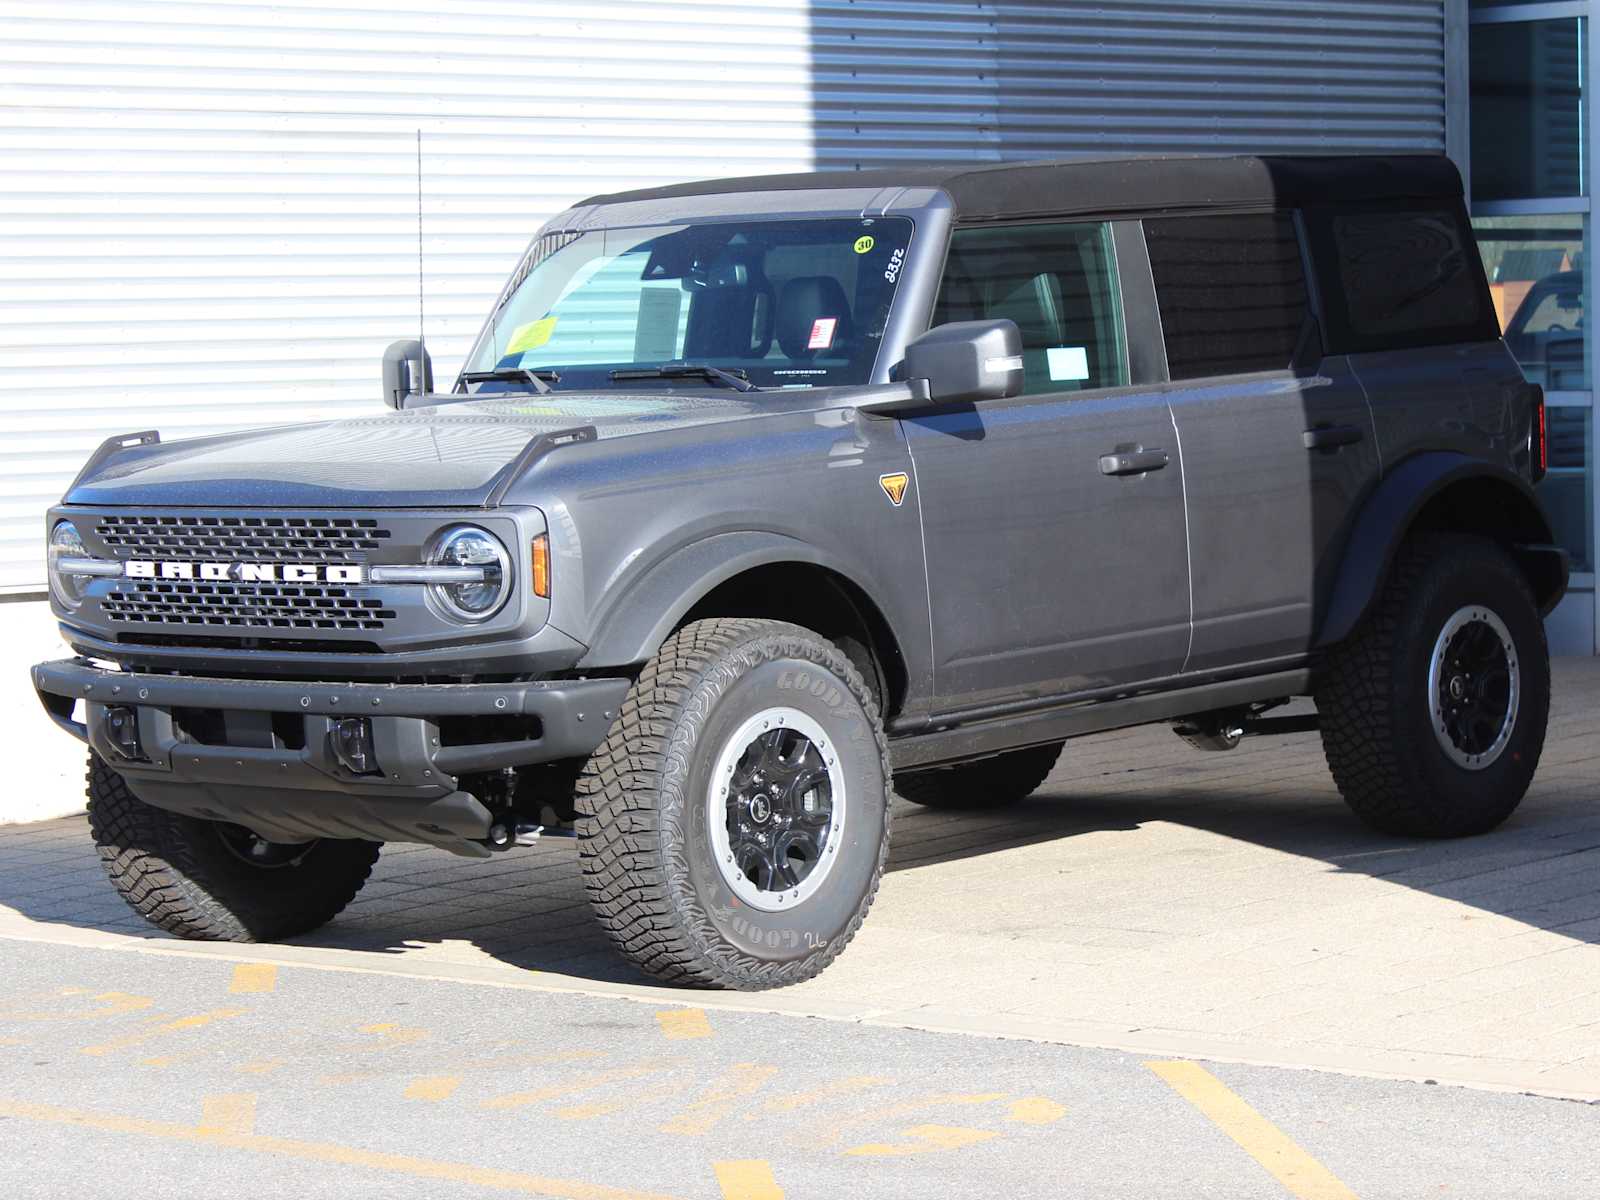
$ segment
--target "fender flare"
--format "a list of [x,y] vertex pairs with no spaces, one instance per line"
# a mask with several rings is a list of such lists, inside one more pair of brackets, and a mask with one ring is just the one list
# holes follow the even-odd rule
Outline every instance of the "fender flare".
[[1545,615],[1565,594],[1568,572],[1566,552],[1553,544],[1555,533],[1530,484],[1510,470],[1454,452],[1426,452],[1407,459],[1388,473],[1358,512],[1313,645],[1319,649],[1347,638],[1365,616],[1382,587],[1398,549],[1424,510],[1448,491],[1464,485],[1493,490],[1503,520],[1501,532],[1509,535],[1508,546],[1522,567]]
[[582,668],[615,667],[644,662],[652,656],[692,607],[717,586],[753,568],[784,563],[798,563],[823,567],[871,595],[852,574],[802,540],[770,531],[738,531],[715,534],[680,547],[652,566],[594,615],[588,651],[576,666]]

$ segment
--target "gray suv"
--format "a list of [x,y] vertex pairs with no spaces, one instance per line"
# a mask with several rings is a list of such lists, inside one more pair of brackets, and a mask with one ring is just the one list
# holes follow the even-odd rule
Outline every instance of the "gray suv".
[[[1502,343],[1454,168],[1443,158],[1184,157],[887,170],[720,181],[591,198],[548,222],[510,277],[451,392],[435,393],[424,347],[397,342],[383,364],[388,415],[166,443],[150,432],[107,441],[47,518],[53,606],[75,657],[33,669],[43,704],[90,751],[90,823],[112,883],[139,913],[178,936],[246,941],[284,938],[326,923],[358,893],[385,841],[426,843],[480,859],[553,835],[575,838],[593,908],[621,953],[659,980],[753,989],[808,979],[842,951],[873,901],[888,850],[891,790],[922,806],[992,809],[1027,797],[1075,735],[1160,721],[1203,750],[1229,750],[1244,736],[1319,726],[1334,779],[1358,817],[1393,836],[1480,834],[1506,820],[1531,782],[1546,731],[1550,670],[1541,618],[1564,593],[1568,567],[1532,490],[1546,469],[1544,402]],[[1295,696],[1314,696],[1316,717],[1273,713]]]

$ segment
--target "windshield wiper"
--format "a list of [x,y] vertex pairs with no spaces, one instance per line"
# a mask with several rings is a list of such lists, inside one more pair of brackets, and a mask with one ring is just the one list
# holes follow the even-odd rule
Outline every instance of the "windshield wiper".
[[762,389],[749,382],[747,373],[741,369],[726,370],[707,364],[684,364],[616,369],[609,372],[609,378],[614,381],[657,378],[666,379],[697,377],[725,384],[741,392],[757,391]]
[[546,394],[552,391],[550,384],[560,382],[560,375],[550,370],[520,368],[497,368],[489,371],[465,372],[461,374],[458,381],[462,390],[473,384],[489,382],[514,382],[527,383],[535,394]]

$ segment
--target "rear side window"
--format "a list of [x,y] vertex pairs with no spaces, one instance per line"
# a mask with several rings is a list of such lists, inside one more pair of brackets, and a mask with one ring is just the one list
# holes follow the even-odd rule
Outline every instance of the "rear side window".
[[934,323],[1007,318],[1018,324],[1024,349],[1025,393],[1030,394],[1122,386],[1128,378],[1115,265],[1108,225],[1095,223],[958,229],[953,235],[945,273],[935,311]]
[[1308,319],[1307,291],[1295,223],[1288,213],[1151,218],[1144,225],[1171,378],[1175,380],[1288,368],[1292,363]]
[[1462,215],[1447,208],[1319,212],[1321,254],[1328,264],[1318,271],[1339,289],[1327,308],[1334,315],[1335,339],[1347,351],[1366,351],[1492,339],[1499,335],[1488,301],[1480,261]]

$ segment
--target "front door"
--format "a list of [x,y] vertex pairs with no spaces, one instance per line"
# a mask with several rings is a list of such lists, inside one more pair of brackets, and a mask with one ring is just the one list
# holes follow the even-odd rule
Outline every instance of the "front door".
[[922,515],[939,704],[945,710],[1029,700],[1144,681],[1179,672],[1189,648],[1189,610],[1182,457],[1162,389],[1130,385],[1126,334],[1110,225],[1089,223],[962,229],[954,237],[934,322],[1010,318],[1023,333],[1025,394],[905,420]]

